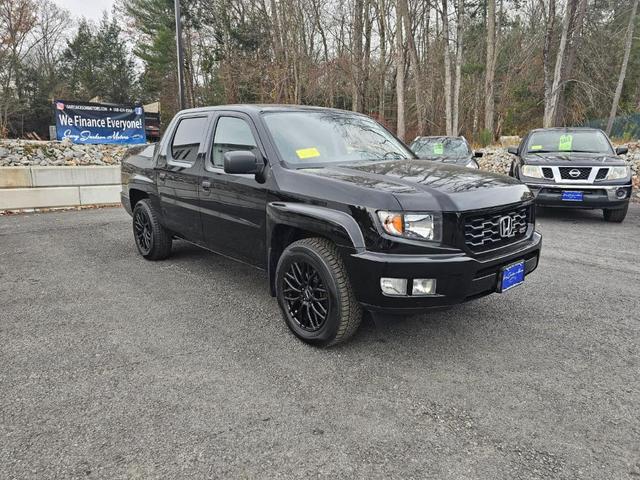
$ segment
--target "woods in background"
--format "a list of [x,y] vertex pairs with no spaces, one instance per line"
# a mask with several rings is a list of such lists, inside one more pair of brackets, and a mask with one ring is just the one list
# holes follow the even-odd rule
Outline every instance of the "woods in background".
[[[185,89],[188,106],[246,102],[311,104],[349,109],[371,115],[408,140],[419,134],[464,134],[479,143],[488,143],[499,135],[518,134],[536,126],[577,125],[589,120],[635,112],[640,108],[640,43],[634,35],[639,0],[614,1],[574,0],[432,0],[191,0],[181,2],[185,59]],[[94,25],[83,22],[71,29],[69,15],[47,0],[0,0],[0,128],[6,135],[20,135],[21,129],[40,130],[50,122],[50,101],[54,96],[85,100],[97,96],[108,102],[161,101],[165,120],[177,110],[177,79],[174,8],[173,0],[119,0],[111,16]]]

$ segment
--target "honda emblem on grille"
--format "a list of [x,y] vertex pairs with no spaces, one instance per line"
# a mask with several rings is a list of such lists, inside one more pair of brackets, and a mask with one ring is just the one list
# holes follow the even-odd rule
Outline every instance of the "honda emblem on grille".
[[569,171],[569,175],[574,178],[575,178],[579,177],[581,173],[580,170],[576,169],[573,169]]
[[514,229],[513,220],[511,216],[504,216],[499,219],[499,233],[502,238],[507,238],[512,236]]

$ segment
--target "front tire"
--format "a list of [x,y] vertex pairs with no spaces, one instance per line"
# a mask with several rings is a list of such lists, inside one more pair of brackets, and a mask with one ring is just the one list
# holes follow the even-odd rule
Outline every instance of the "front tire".
[[166,258],[170,255],[172,246],[172,237],[161,224],[159,220],[159,216],[148,199],[143,199],[136,203],[133,212],[133,230],[135,242],[139,252],[145,259],[152,260],[161,260]]
[[627,203],[624,207],[620,208],[612,209],[603,209],[604,220],[608,222],[612,222],[619,223],[623,222],[628,212],[629,204]]
[[362,319],[362,309],[355,297],[344,264],[335,244],[323,238],[309,238],[294,242],[286,248],[279,260],[276,271],[276,296],[287,325],[297,337],[308,343],[324,347],[333,345],[349,339],[356,331]]

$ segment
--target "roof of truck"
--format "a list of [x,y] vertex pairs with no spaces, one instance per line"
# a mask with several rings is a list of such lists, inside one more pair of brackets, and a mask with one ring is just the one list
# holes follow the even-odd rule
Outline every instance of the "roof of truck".
[[331,111],[361,115],[359,113],[350,111],[332,108],[313,106],[285,104],[231,104],[229,105],[223,105],[202,107],[183,110],[179,113],[193,113],[214,111],[221,110],[228,110],[249,113],[258,113],[272,111]]
[[602,131],[601,129],[592,127],[549,127],[547,128],[542,128],[532,129],[529,133],[535,132],[546,131]]

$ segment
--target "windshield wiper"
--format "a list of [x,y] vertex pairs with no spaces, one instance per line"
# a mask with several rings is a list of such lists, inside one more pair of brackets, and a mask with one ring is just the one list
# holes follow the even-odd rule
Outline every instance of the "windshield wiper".
[[598,154],[602,153],[603,154],[608,152],[603,152],[587,150],[571,150],[567,152],[570,153],[594,153]]
[[532,154],[543,153],[561,153],[565,154],[574,153],[607,153],[605,152],[601,152],[586,150],[534,150],[530,150],[526,153]]

